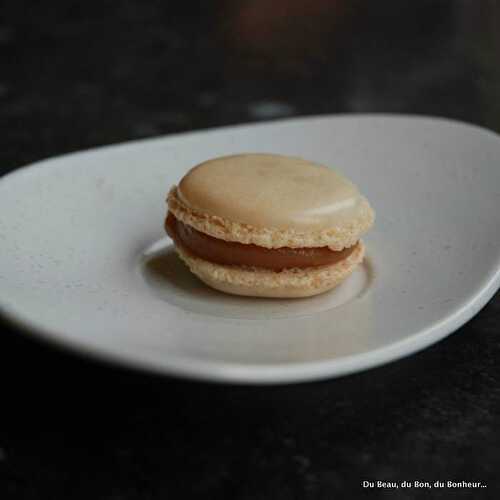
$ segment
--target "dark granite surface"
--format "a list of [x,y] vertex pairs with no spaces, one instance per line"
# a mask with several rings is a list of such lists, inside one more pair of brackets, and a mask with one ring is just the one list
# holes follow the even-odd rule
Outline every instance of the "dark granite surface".
[[[234,499],[431,498],[498,498],[500,494],[500,340],[499,335],[500,299],[498,294],[476,317],[445,341],[411,357],[377,369],[331,381],[278,387],[219,386],[145,375],[86,360],[29,339],[1,323],[0,332],[0,499],[111,499],[230,498]],[[500,2],[490,1],[390,1],[306,0],[95,2],[35,2],[6,0],[0,22],[0,168],[2,173],[39,159],[92,146],[181,131],[295,115],[378,111],[432,114],[460,119],[500,131]],[[482,481],[488,488],[446,490],[361,488],[362,481]]]

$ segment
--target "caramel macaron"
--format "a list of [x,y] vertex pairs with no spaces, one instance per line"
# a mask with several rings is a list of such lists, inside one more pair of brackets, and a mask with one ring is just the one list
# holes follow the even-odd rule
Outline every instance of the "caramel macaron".
[[174,241],[177,252],[193,273],[208,285],[223,292],[245,296],[287,298],[312,296],[333,288],[346,278],[364,258],[364,246],[360,238],[374,223],[374,212],[354,184],[333,169],[298,158],[267,154],[243,154],[213,159],[192,168],[168,194],[168,212],[165,224],[166,231]]

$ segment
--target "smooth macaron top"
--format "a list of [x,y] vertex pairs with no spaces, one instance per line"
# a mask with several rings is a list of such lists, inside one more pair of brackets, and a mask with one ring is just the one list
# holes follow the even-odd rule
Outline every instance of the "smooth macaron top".
[[245,154],[214,159],[203,163],[190,170],[181,181],[178,187],[179,198],[188,206],[195,210],[257,227],[262,227],[305,231],[326,229],[337,225],[355,216],[362,207],[364,199],[354,184],[332,169],[297,158],[264,154]]
[[223,239],[260,245],[271,248],[283,246],[297,247],[306,246],[331,246],[338,249],[354,244],[362,233],[372,225],[374,217],[373,210],[354,184],[334,170],[299,158],[268,154],[242,154],[209,160],[191,169],[169,195],[169,207],[178,218],[204,232]]

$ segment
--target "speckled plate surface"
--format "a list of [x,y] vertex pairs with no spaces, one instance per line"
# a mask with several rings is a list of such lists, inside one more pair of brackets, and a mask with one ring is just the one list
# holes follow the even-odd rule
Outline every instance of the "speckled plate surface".
[[[445,120],[410,117],[354,115],[301,119],[191,133],[97,149],[47,160],[7,175],[0,180],[0,309],[3,315],[32,334],[88,354],[148,370],[209,380],[263,383],[295,382],[342,375],[385,363],[417,351],[445,337],[477,313],[498,288],[500,280],[500,137],[481,128]],[[365,239],[368,259],[349,280],[332,292],[311,299],[289,300],[253,299],[223,295],[208,288],[191,276],[175,255],[162,229],[166,191],[193,165],[211,157],[241,152],[271,152],[299,156],[337,168],[359,185],[377,211],[377,224]]]

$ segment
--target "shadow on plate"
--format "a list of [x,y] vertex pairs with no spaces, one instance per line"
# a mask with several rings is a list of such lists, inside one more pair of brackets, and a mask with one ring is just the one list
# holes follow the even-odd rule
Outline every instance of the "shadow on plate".
[[274,299],[243,297],[230,295],[211,289],[193,275],[177,255],[169,239],[165,238],[155,243],[143,253],[141,261],[141,272],[151,291],[159,298],[192,313],[220,317],[246,319],[270,319],[313,314],[340,306],[364,294],[372,280],[372,267],[368,259],[343,283],[335,289],[314,297],[298,299]]

